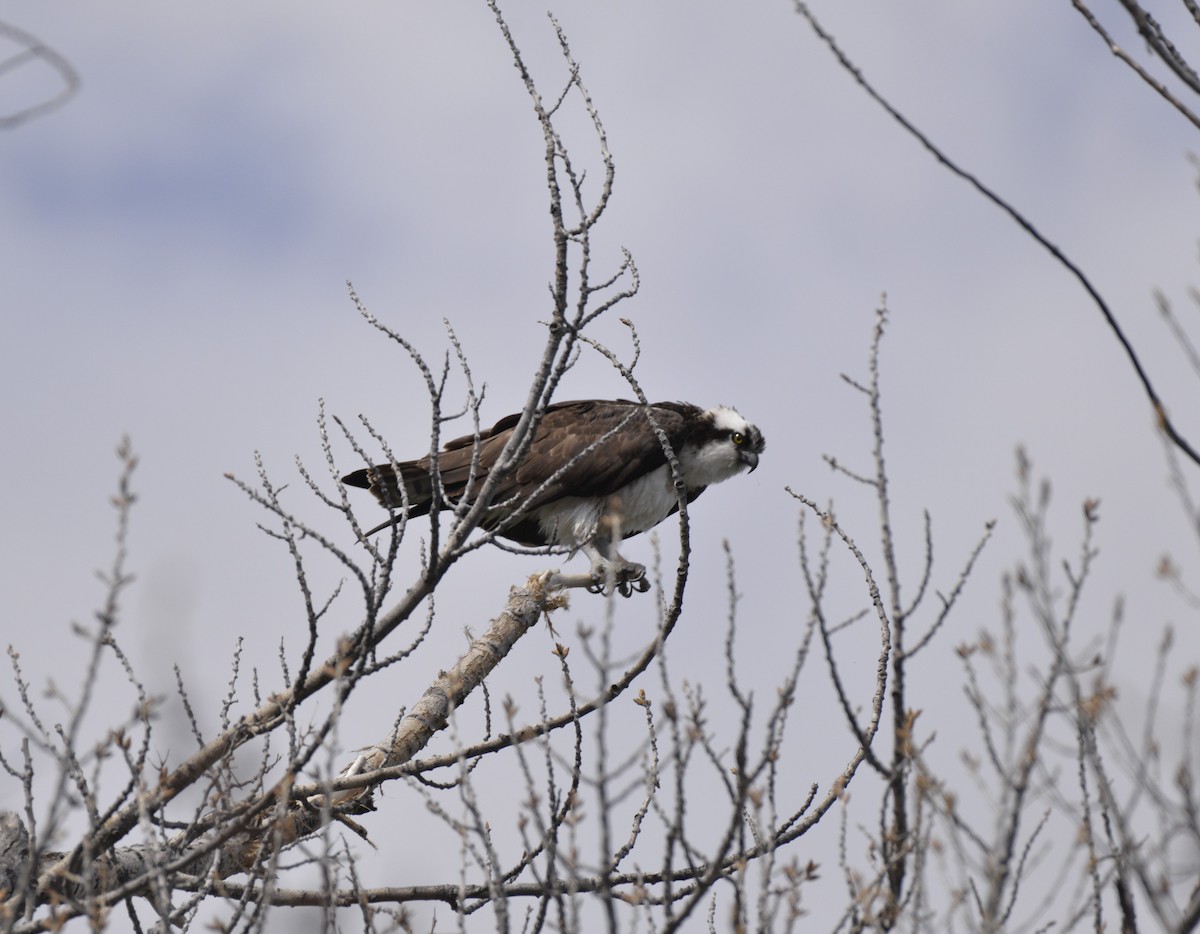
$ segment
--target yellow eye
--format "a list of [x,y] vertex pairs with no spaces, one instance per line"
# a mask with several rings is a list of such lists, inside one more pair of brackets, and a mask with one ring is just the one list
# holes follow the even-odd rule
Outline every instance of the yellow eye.
[[742,433],[734,431],[731,435],[731,441],[736,446],[742,446],[745,442],[745,437]]

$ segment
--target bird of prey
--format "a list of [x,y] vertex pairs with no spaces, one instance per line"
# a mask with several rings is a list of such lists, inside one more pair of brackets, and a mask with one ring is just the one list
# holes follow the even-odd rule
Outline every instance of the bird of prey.
[[[617,548],[623,539],[651,529],[679,508],[666,453],[655,428],[661,429],[677,459],[689,504],[709,486],[757,466],[765,443],[762,433],[731,407],[720,406],[705,410],[681,401],[646,405],[625,400],[580,400],[548,405],[522,461],[497,484],[481,526],[525,546],[558,546],[585,553],[591,561],[592,590],[599,592],[614,586],[625,596],[650,589],[644,566],[624,560]],[[470,502],[497,463],[521,416],[514,414],[499,420],[491,429],[449,441],[435,459],[441,494],[435,501],[442,510]],[[346,484],[369,489],[383,504],[410,517],[428,514],[435,500],[430,455],[397,464],[405,488],[402,494],[391,465],[371,466],[342,477]],[[401,520],[399,515],[371,530],[369,535]]]

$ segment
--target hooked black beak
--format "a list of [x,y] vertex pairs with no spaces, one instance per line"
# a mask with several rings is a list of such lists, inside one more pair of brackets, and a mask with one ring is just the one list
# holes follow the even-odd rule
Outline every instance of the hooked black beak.
[[749,468],[751,474],[757,468],[759,461],[759,455],[752,451],[742,450],[738,452],[740,458]]

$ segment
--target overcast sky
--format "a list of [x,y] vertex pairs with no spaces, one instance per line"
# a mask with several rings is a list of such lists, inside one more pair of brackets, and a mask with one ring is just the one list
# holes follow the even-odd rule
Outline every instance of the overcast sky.
[[[62,53],[82,75],[82,91],[63,109],[0,136],[1,389],[5,405],[0,491],[4,639],[21,649],[30,676],[78,683],[82,650],[68,623],[88,620],[104,594],[92,571],[111,562],[116,443],[128,434],[140,456],[129,560],[139,579],[126,596],[119,635],[152,689],[169,693],[178,663],[199,707],[213,717],[236,637],[270,683],[280,639],[298,639],[304,623],[286,552],[254,527],[263,517],[223,475],[253,478],[255,450],[300,511],[350,547],[351,533],[306,496],[292,457],[321,469],[317,401],[348,420],[366,413],[400,456],[419,456],[429,437],[422,381],[404,355],[360,319],[346,294],[349,279],[369,309],[438,361],[449,320],[487,391],[487,420],[520,408],[541,349],[552,261],[540,131],[492,16],[482,3],[109,3],[102,6],[10,0],[3,15]],[[824,452],[867,471],[870,435],[862,400],[838,375],[863,376],[874,311],[885,291],[891,319],[883,351],[886,433],[902,566],[915,590],[922,555],[921,510],[933,515],[936,587],[947,591],[988,519],[1001,520],[954,624],[927,658],[929,681],[913,683],[915,705],[935,704],[958,674],[952,648],[997,621],[998,577],[1022,556],[1009,504],[1017,444],[1054,483],[1053,540],[1074,559],[1084,498],[1100,498],[1098,577],[1085,604],[1086,633],[1101,633],[1116,594],[1129,600],[1122,700],[1136,705],[1163,625],[1179,625],[1179,671],[1200,652],[1192,615],[1152,574],[1165,551],[1198,573],[1196,541],[1173,494],[1149,407],[1127,361],[1080,286],[1010,221],[947,173],[856,87],[785,1],[553,4],[605,124],[617,168],[615,198],[594,245],[598,276],[630,249],[642,276],[642,290],[595,333],[627,353],[617,313],[636,323],[643,347],[638,373],[649,397],[736,405],[769,441],[759,471],[711,491],[692,510],[696,573],[672,659],[720,689],[723,663],[708,637],[723,625],[723,575],[721,541],[728,538],[738,563],[746,676],[791,647],[807,610],[796,574],[796,508],[783,486],[829,501],[870,557],[878,554],[874,502],[820,460]],[[1151,301],[1157,287],[1195,324],[1187,289],[1196,279],[1196,131],[1114,59],[1068,3],[970,4],[913,0],[818,0],[813,9],[882,92],[946,151],[1014,203],[1091,276],[1144,357],[1182,431],[1200,440],[1194,380]],[[479,629],[537,562],[485,549],[458,568],[441,603],[440,632],[407,679],[452,663],[466,625]],[[544,94],[553,97],[566,76],[543,5],[509,5],[511,28]],[[554,670],[543,636],[506,663],[498,691],[529,695],[534,675]],[[612,367],[586,355],[559,398],[629,395]],[[640,644],[654,614],[649,599],[618,607],[630,648]],[[569,146],[599,179],[592,142],[578,113],[565,119]],[[42,92],[39,75],[0,76],[3,106]],[[826,767],[796,779],[822,782],[850,753],[846,737],[830,732]],[[381,725],[367,716],[345,728],[347,747],[374,741]],[[350,602],[329,617],[329,640],[358,623]],[[422,681],[390,686],[395,707],[416,700]],[[846,606],[862,600],[858,572],[845,566]],[[577,594],[569,627],[600,612]],[[971,738],[940,735],[947,760]],[[20,789],[0,786],[0,807],[18,806]],[[123,716],[132,700],[117,689],[106,701]],[[1119,40],[1141,48],[1114,11]],[[815,665],[807,677],[815,693],[826,680]],[[648,542],[626,552],[648,561]]]

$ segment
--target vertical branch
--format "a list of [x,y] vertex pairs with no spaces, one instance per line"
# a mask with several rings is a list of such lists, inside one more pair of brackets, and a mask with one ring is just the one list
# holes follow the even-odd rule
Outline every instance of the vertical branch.
[[890,616],[892,627],[891,692],[893,744],[888,780],[891,813],[890,826],[881,826],[881,839],[890,897],[883,919],[885,930],[895,922],[903,896],[907,866],[911,851],[907,790],[912,741],[912,726],[905,689],[906,653],[905,638],[906,620],[902,603],[884,448],[879,362],[879,351],[887,319],[886,298],[876,312],[876,320],[869,357],[869,404],[873,434],[874,483],[880,517],[880,531],[885,573],[887,578]]

